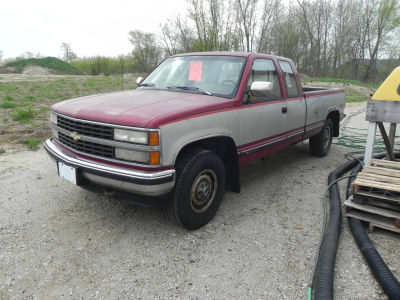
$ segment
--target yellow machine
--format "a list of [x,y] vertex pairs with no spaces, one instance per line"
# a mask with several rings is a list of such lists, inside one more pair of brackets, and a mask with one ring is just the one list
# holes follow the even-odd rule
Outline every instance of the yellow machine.
[[400,101],[400,67],[395,68],[392,72],[387,78],[381,85],[372,97],[371,99],[374,100],[398,101]]
[[[375,139],[375,132],[378,125],[386,147],[389,159],[394,161],[393,150],[396,128],[397,124],[400,123],[400,67],[396,67],[381,85],[369,101],[368,100],[367,107],[366,120],[369,121],[368,134],[364,160],[366,166],[371,160],[373,155]],[[389,136],[387,135],[383,122],[390,123],[390,129]]]

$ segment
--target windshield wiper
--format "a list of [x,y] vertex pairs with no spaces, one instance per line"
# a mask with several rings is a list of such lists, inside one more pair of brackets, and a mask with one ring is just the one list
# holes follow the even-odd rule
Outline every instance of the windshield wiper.
[[146,87],[155,87],[155,84],[153,83],[142,83],[137,86],[139,87],[143,86]]
[[198,87],[188,86],[169,86],[166,88],[170,89],[174,89],[189,90],[196,90],[200,89]]
[[202,94],[211,95],[213,94],[210,92],[201,90],[197,87],[191,86],[169,86],[166,88],[171,89],[178,89],[192,91],[197,91]]

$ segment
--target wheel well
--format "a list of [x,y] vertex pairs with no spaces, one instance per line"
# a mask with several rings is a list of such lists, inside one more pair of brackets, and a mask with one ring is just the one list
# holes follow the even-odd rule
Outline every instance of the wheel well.
[[334,129],[333,135],[334,137],[338,137],[339,135],[339,129],[340,119],[340,115],[339,111],[335,110],[328,113],[327,119],[331,119],[333,123],[333,131]]
[[178,165],[181,160],[186,155],[183,155],[187,153],[196,151],[200,149],[212,151],[216,153],[221,158],[225,165],[226,173],[226,188],[227,190],[239,193],[240,191],[239,159],[238,157],[236,145],[232,138],[225,136],[218,136],[204,139],[192,142],[184,146],[179,152],[174,165]]

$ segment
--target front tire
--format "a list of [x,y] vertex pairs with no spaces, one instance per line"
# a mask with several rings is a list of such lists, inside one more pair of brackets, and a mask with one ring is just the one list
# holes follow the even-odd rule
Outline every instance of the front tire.
[[177,168],[177,175],[175,187],[164,207],[166,212],[170,218],[174,219],[177,223],[190,230],[198,229],[208,223],[215,215],[221,203],[225,189],[225,166],[222,160],[216,153],[206,150],[202,150],[197,152],[185,155],[181,160]]
[[333,123],[332,121],[329,117],[325,122],[321,132],[317,135],[310,138],[309,141],[310,153],[315,156],[319,157],[323,157],[327,155],[330,149],[332,143],[333,133]]

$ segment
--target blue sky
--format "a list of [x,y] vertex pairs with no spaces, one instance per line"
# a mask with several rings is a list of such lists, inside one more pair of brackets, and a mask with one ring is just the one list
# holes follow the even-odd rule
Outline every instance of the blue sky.
[[186,0],[145,0],[141,1],[135,0],[126,1],[120,0],[107,1],[77,0],[60,1],[38,0],[5,0],[0,5],[0,48],[3,52],[3,59],[17,56],[27,51],[48,56],[60,57],[62,53],[60,46],[62,42],[70,43],[74,52],[81,56],[101,55],[116,56],[122,53],[127,53],[132,49],[128,39],[128,31],[136,29],[151,32],[159,32],[159,24],[179,13],[184,16],[186,12]]

